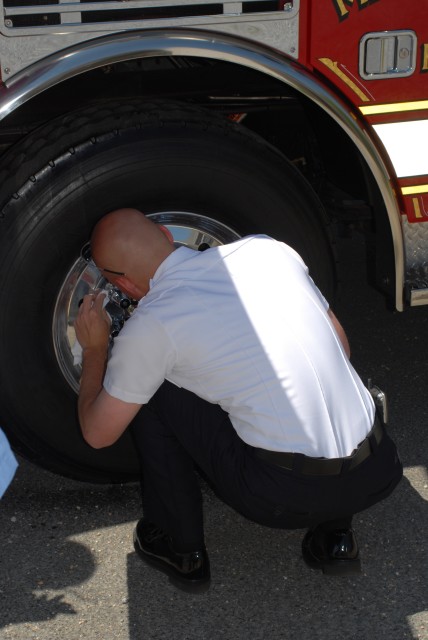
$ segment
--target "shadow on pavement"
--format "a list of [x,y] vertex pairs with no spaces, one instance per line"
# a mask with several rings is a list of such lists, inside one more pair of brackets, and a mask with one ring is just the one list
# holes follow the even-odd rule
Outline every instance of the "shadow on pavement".
[[[91,485],[55,476],[22,460],[16,475],[0,504],[0,537],[1,541],[0,564],[0,629],[13,624],[50,620],[61,614],[73,615],[77,613],[74,607],[67,599],[67,591],[89,580],[96,570],[97,561],[88,543],[72,540],[73,536],[129,521],[139,513],[139,488],[135,485]],[[49,594],[50,591],[63,591],[63,594]]]
[[129,640],[195,640],[225,638],[229,640],[264,640],[268,639],[325,640],[412,640],[428,636],[419,634],[409,617],[427,609],[426,588],[427,562],[420,550],[426,548],[425,527],[419,524],[427,521],[427,504],[412,487],[407,479],[403,479],[393,496],[385,502],[355,517],[355,526],[362,554],[363,574],[349,578],[327,577],[306,567],[300,555],[300,545],[303,531],[284,531],[268,529],[246,521],[209,494],[206,509],[206,537],[211,560],[212,584],[209,593],[192,595],[179,591],[169,583],[166,576],[145,565],[134,552],[128,555],[129,619]]

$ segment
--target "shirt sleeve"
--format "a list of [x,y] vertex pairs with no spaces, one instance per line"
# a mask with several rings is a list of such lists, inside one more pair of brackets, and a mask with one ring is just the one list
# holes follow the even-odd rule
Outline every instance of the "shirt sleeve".
[[320,290],[314,282],[312,278],[308,272],[308,278],[310,282],[312,287],[325,310],[328,310],[330,306],[328,301],[326,299]]
[[150,312],[145,311],[141,313],[137,311],[127,322],[122,330],[115,340],[110,359],[108,363],[103,385],[105,390],[112,396],[126,402],[143,404],[147,403],[167,377],[174,364],[175,358],[175,351],[170,338],[162,326]]
[[328,310],[330,305],[320,290],[315,283],[309,272],[309,268],[308,267],[300,255],[291,247],[282,243],[286,248],[289,255],[295,259],[305,273],[308,280],[312,289],[313,289],[325,310]]

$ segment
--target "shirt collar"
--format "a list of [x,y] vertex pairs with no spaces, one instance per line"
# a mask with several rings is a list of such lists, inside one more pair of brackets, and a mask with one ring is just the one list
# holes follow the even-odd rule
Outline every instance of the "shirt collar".
[[176,266],[180,264],[187,259],[194,256],[197,252],[194,250],[184,246],[180,246],[167,256],[167,258],[160,264],[152,278],[150,279],[149,284],[150,290],[156,283],[165,273]]

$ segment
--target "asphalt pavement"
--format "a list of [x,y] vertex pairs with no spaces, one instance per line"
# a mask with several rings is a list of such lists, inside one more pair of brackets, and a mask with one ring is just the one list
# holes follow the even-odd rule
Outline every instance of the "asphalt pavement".
[[143,564],[133,550],[132,531],[140,515],[139,485],[93,485],[59,477],[22,460],[14,480],[0,504],[0,640],[363,640],[428,640],[428,491],[427,358],[428,348],[427,327],[428,309],[422,307],[399,313],[387,309],[383,297],[366,284],[363,239],[358,235],[339,242],[344,270],[341,298],[334,308],[350,338],[353,362],[363,379],[370,377],[388,393],[390,410],[389,430],[398,445],[406,476],[390,498],[356,517],[354,523],[362,555],[362,575],[349,577],[328,577],[308,569],[301,559],[300,548],[303,531],[272,530],[249,522],[221,503],[204,483],[206,541],[211,560],[212,582],[209,592],[195,596],[175,590],[164,575]]

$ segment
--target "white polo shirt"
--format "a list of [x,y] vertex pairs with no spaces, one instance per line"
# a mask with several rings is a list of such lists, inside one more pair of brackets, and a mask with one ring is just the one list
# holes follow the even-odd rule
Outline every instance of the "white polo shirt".
[[370,394],[351,365],[327,313],[328,304],[314,284],[300,256],[291,248],[266,236],[250,236],[234,243],[199,252],[183,247],[176,250],[160,265],[152,281],[150,290],[115,340],[103,385],[109,394],[126,402],[146,404],[165,379],[189,390],[212,403],[217,403],[227,412],[239,436],[250,445],[270,450],[297,452],[316,457],[340,457],[349,455],[370,430],[374,420],[374,405]]

